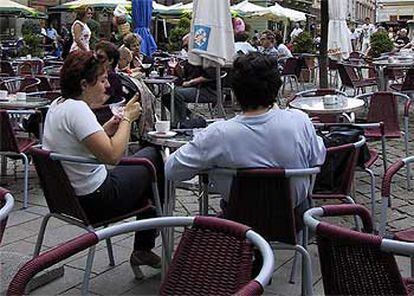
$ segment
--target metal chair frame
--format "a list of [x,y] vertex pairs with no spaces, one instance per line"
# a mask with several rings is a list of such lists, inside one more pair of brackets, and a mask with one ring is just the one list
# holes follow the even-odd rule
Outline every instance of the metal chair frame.
[[[7,295],[24,295],[25,288],[29,281],[35,274],[48,267],[77,253],[88,248],[93,250],[99,241],[107,240],[115,236],[135,231],[169,227],[189,227],[195,224],[198,218],[196,217],[162,217],[124,223],[105,228],[97,231],[91,231],[63,244],[41,254],[28,262],[17,272],[10,284]],[[274,269],[274,256],[271,248],[264,238],[252,230],[249,230],[246,226],[247,230],[245,233],[246,238],[258,248],[263,257],[263,265],[258,275],[237,292],[237,295],[251,295],[252,291],[248,288],[254,287],[256,294],[260,288],[263,292],[263,287],[268,284],[272,277]],[[243,226],[240,224],[220,219],[221,223],[229,224],[227,227]],[[219,218],[209,217],[203,217],[202,220],[214,220]],[[87,259],[92,261],[93,257]]]
[[[52,212],[45,215],[43,219],[36,243],[33,258],[39,256],[46,228],[48,222],[51,217],[54,217],[61,220],[84,229],[89,232],[94,232],[96,227],[101,227],[99,226],[107,227],[110,223],[114,223],[126,218],[137,214],[137,212],[131,212],[130,214],[122,216],[121,219],[99,222],[95,225],[91,225],[89,221],[81,220],[84,218],[78,217],[73,217],[65,213],[54,213]],[[77,156],[66,155],[55,153],[50,153],[49,156],[51,160],[86,164],[102,164],[100,161],[94,158],[89,158]],[[84,295],[87,293],[89,285],[89,278],[91,273],[94,255],[95,253],[95,247],[90,247],[88,254],[82,286],[82,294]],[[162,216],[162,209],[157,184],[156,174],[153,171],[153,180],[151,186],[153,193],[157,215]],[[112,246],[110,239],[106,240],[110,266],[114,266],[115,264]],[[123,158],[118,165],[138,165],[130,162],[130,158]],[[77,201],[78,210],[82,212],[82,216],[87,218],[87,217],[79,203]],[[164,232],[162,231],[163,244],[165,243]],[[31,150],[38,149],[41,147],[35,147]],[[138,160],[138,158],[134,158],[133,160]],[[144,160],[148,163],[150,161]],[[152,166],[151,164],[152,169],[155,170]]]
[[0,244],[3,237],[5,226],[6,228],[7,219],[14,206],[14,198],[11,193],[7,190],[1,187],[0,188]]
[[[408,157],[409,155],[409,110],[412,103],[412,99],[407,95],[402,93],[396,92],[387,92],[385,93],[390,94],[398,98],[402,98],[404,101],[404,106],[403,125],[404,131],[400,131],[403,136],[404,140],[405,156]],[[407,188],[411,190],[411,185],[410,181],[411,177],[411,171],[409,166],[407,166],[406,176],[407,180]],[[371,92],[372,93],[361,94],[355,98],[366,100],[367,97],[371,97],[377,93]],[[386,158],[384,161],[384,171],[387,170]],[[387,137],[386,130],[384,136],[386,139]],[[382,149],[385,149],[384,145]]]

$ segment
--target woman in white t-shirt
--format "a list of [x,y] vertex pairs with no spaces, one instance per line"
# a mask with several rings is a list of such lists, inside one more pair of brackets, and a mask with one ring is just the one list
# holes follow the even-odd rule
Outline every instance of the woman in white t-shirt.
[[93,11],[91,7],[86,6],[82,6],[77,12],[76,19],[72,25],[71,29],[71,33],[73,37],[73,42],[70,49],[70,52],[77,50],[88,51],[90,50],[89,44],[91,36],[91,31],[86,22],[91,19],[93,15]]
[[[138,101],[138,94],[126,104],[123,118],[114,117],[102,126],[98,122],[90,107],[104,103],[108,98],[104,91],[109,85],[105,66],[95,56],[92,52],[74,51],[67,57],[61,71],[61,97],[53,101],[46,116],[44,128],[43,145],[44,149],[63,154],[87,157],[95,157],[104,163],[112,165],[116,165],[124,155],[130,136],[131,128],[131,123],[138,119],[141,113],[141,107]],[[147,169],[141,166],[118,166],[108,171],[104,165],[77,164],[65,162],[62,165],[74,189],[77,198],[92,224],[109,219],[115,216],[121,216],[142,207],[148,196],[152,196],[151,185],[151,176]],[[139,265],[147,265],[157,268],[161,266],[160,258],[150,250],[155,246],[156,231],[150,230],[136,233],[133,252],[130,259],[130,263],[137,278],[143,278]],[[160,197],[163,197],[164,164],[160,153],[155,147],[147,147],[138,151],[134,156],[145,158],[151,161],[156,169],[159,182]],[[155,216],[155,213],[143,216],[139,218],[149,218]]]

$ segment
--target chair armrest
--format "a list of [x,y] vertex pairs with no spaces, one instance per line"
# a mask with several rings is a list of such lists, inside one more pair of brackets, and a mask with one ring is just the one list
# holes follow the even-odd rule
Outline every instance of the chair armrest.
[[25,290],[28,283],[37,273],[63,260],[98,243],[98,238],[95,233],[91,232],[82,235],[70,241],[64,243],[51,250],[47,251],[27,262],[15,275],[9,285],[7,293],[8,296],[25,295]]
[[262,288],[261,284],[256,281],[253,280],[248,283],[235,293],[236,296],[245,296],[258,295],[262,295],[264,291],[263,286]]
[[410,98],[408,101],[407,99],[404,105],[404,117],[409,117],[409,110],[411,106],[412,102],[412,101]]
[[364,229],[368,232],[373,232],[373,226],[371,216],[368,210],[364,206],[355,204],[343,204],[341,205],[330,205],[322,206],[323,212],[323,217],[332,217],[341,216],[356,215],[360,217],[363,223]]
[[124,157],[123,157],[118,164],[118,165],[131,166],[139,166],[137,165],[145,166],[151,173],[153,180],[151,181],[155,182],[157,179],[157,174],[156,169],[152,162],[149,160],[144,158]]
[[390,197],[391,183],[393,177],[399,170],[405,166],[404,160],[400,159],[391,165],[384,174],[381,187],[381,193],[382,197]]

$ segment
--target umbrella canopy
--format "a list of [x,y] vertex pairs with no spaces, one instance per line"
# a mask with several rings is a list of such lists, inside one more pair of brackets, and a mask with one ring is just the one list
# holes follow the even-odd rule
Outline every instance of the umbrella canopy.
[[194,5],[190,36],[189,47],[190,50],[189,55],[190,62],[197,65],[206,65],[217,64],[222,66],[227,62],[231,62],[235,52],[233,31],[231,17],[229,0],[195,0]]
[[50,8],[50,10],[59,10],[63,11],[68,10],[73,10],[79,7],[87,5],[88,6],[96,8],[115,8],[118,4],[123,5],[125,6],[130,5],[130,1],[124,0],[75,0],[77,1],[73,1],[65,3],[61,5]]
[[256,15],[265,17],[272,20],[279,21],[284,21],[288,20],[297,22],[298,21],[306,21],[306,14],[302,12],[287,8],[283,7],[275,2],[275,5],[265,8],[265,10],[258,12]]
[[242,16],[249,16],[257,13],[262,12],[266,10],[266,7],[261,6],[251,3],[247,0],[245,0],[235,5],[231,6],[231,11],[238,14]]
[[134,32],[138,34],[142,39],[141,47],[141,51],[144,55],[148,56],[152,56],[152,54],[156,51],[157,47],[153,37],[150,32],[149,28],[151,23],[152,11],[152,0],[132,0],[132,13],[133,19],[135,26]]
[[349,58],[349,54],[352,50],[352,45],[350,39],[350,32],[347,26],[346,20],[347,14],[347,0],[329,0],[328,4],[329,10],[328,40],[328,52],[333,59]]
[[34,9],[16,2],[8,0],[0,0],[0,15],[20,15],[24,17],[39,17],[41,18],[46,16],[42,13]]

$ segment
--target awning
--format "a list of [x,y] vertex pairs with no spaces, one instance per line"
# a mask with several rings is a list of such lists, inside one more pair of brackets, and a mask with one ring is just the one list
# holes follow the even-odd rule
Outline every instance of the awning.
[[265,8],[265,10],[257,13],[255,15],[264,17],[268,19],[268,20],[281,21],[289,20],[295,22],[302,21],[306,21],[306,13],[302,12],[288,8],[283,7],[280,5],[276,3],[275,5]]
[[240,15],[246,17],[262,12],[266,10],[266,7],[261,6],[251,3],[247,0],[246,0],[230,7],[231,11]]
[[31,18],[45,18],[46,16],[45,14],[36,10],[32,8],[18,3],[13,1],[7,0],[0,0],[0,16],[17,16]]

